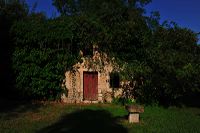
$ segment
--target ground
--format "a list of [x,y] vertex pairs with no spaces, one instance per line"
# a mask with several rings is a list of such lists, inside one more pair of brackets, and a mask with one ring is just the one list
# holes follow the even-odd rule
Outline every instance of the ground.
[[86,105],[81,104],[77,105],[56,103],[33,103],[6,101],[1,101],[0,120],[0,132],[3,133],[44,133],[78,133],[82,132],[93,133],[200,133],[200,108],[191,108],[187,107],[183,108],[172,107],[166,108],[155,106],[145,106],[145,110],[143,114],[141,114],[141,120],[139,124],[129,124],[127,121],[127,112],[123,106],[116,105],[110,104],[98,104]]

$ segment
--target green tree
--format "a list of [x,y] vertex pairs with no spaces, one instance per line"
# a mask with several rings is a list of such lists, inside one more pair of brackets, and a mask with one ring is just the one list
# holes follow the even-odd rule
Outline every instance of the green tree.
[[152,90],[154,87],[157,91],[156,97],[157,101],[168,104],[175,102],[178,98],[183,96],[189,93],[194,93],[199,91],[199,80],[198,76],[197,76],[199,72],[198,68],[199,64],[199,50],[197,44],[197,35],[192,31],[188,29],[181,28],[176,25],[171,27],[167,26],[168,27],[161,27],[156,30],[154,34],[154,43],[153,47],[149,51],[149,62],[148,62],[152,69],[151,84]]
[[5,97],[11,96],[12,97],[13,86],[13,78],[14,78],[11,67],[12,63],[11,62],[11,54],[14,47],[11,40],[13,40],[12,39],[9,34],[10,29],[13,23],[16,21],[26,18],[26,17],[28,14],[28,8],[25,2],[26,1],[18,0],[1,0],[0,3],[0,67],[1,65],[0,74],[0,79],[3,87],[1,88],[2,96],[2,97],[6,96]]
[[[144,6],[152,1],[149,0],[68,0],[64,1],[60,0],[53,0],[53,4],[61,14],[58,18],[48,19],[42,14],[32,13],[22,21],[15,22],[11,29],[11,34],[15,47],[12,60],[14,64],[13,67],[15,71],[17,87],[20,91],[24,92],[23,95],[29,95],[34,94],[32,98],[45,99],[56,99],[59,95],[61,91],[60,84],[63,78],[62,74],[74,64],[78,59],[79,50],[83,50],[85,54],[90,53],[94,44],[98,45],[100,51],[105,52],[111,57],[115,58],[123,69],[121,74],[124,79],[131,81],[133,91],[129,94],[137,98],[138,101],[145,103],[155,103],[170,104],[175,102],[176,100],[189,94],[193,94],[199,91],[200,82],[199,71],[200,48],[197,44],[197,34],[188,29],[180,28],[176,23],[172,22],[168,23],[167,21],[162,24],[159,23],[160,16],[158,12],[154,12],[149,16],[144,16],[145,10]],[[23,85],[24,89],[21,88]],[[20,60],[23,56],[24,58]]]
[[16,76],[15,85],[16,89],[20,94],[23,98],[27,98],[43,100],[55,100],[60,98],[60,95],[63,90],[62,87],[62,83],[64,79],[64,73],[71,68],[76,61],[78,57],[78,51],[73,48],[72,36],[73,38],[71,20],[70,18],[60,18],[56,19],[48,20],[41,16],[36,14],[32,14],[25,20],[16,22],[12,27],[10,32],[12,36],[15,48],[12,57],[12,67]]

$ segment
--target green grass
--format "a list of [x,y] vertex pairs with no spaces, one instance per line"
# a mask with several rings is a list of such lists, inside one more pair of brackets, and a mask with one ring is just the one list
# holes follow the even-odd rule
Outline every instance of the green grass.
[[53,104],[22,104],[15,107],[8,110],[4,109],[4,110],[0,112],[0,133],[46,133],[44,132],[53,133],[65,133],[63,132],[72,133],[84,132],[91,133],[89,132],[100,133],[100,132],[105,133],[156,133],[200,133],[200,108],[180,108],[174,107],[166,108],[154,106],[149,106],[145,107],[145,112],[140,115],[141,119],[139,124],[129,124],[127,121],[127,112],[123,106],[108,104],[79,105],[71,105],[55,103]]
[[160,107],[146,107],[145,109],[145,113],[141,115],[142,120],[141,124],[137,125],[131,126],[130,130],[139,133],[146,133],[144,132],[153,133],[200,133],[200,109],[190,108],[181,108],[172,107],[167,109]]

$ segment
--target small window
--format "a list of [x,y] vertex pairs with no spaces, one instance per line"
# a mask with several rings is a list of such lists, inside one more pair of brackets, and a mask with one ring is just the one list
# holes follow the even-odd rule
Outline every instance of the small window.
[[110,74],[110,87],[113,88],[119,88],[120,86],[120,80],[119,73],[117,72],[113,72],[111,73]]

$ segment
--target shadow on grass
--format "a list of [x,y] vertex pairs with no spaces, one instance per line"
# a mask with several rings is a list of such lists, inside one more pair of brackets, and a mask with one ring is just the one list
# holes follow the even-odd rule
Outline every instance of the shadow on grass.
[[34,104],[29,101],[21,101],[15,100],[17,101],[5,99],[0,98],[0,116],[2,116],[1,119],[8,120],[15,118],[16,118],[20,117],[22,113],[31,112],[38,112],[38,109],[42,107],[44,105],[37,103],[38,104]]
[[104,110],[80,110],[82,111],[77,111],[67,115],[63,116],[61,120],[56,123],[38,131],[37,133],[127,133],[127,129],[118,123],[118,119],[113,117],[110,113]]

